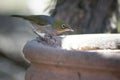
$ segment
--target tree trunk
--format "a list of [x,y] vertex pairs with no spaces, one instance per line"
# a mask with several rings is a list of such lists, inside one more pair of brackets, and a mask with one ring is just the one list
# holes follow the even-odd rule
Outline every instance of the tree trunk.
[[117,0],[58,0],[57,3],[56,9],[55,12],[56,12],[55,17],[58,19],[64,20],[68,22],[73,25],[73,29],[74,28],[76,33],[104,33],[102,32],[116,33],[117,31],[117,18],[118,4]]

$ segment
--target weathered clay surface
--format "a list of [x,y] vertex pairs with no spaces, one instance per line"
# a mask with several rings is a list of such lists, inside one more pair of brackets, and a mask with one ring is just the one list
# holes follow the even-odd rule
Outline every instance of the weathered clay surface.
[[[31,63],[31,65],[26,74],[26,75],[25,79],[28,80],[120,80],[120,50],[109,50],[111,49],[103,50],[92,50],[82,51],[72,50],[68,50],[60,48],[51,47],[46,45],[44,45],[36,40],[34,40],[29,42],[25,45],[25,46],[23,51],[25,56]],[[119,42],[119,38],[114,38],[118,40],[116,41]],[[112,42],[117,42],[113,40],[112,40]],[[70,41],[69,39],[68,43]],[[120,37],[119,34],[118,36]],[[77,39],[76,37],[75,39]]]

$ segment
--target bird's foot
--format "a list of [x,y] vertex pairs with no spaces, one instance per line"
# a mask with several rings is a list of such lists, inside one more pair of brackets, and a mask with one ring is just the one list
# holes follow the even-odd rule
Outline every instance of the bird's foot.
[[53,38],[53,36],[48,34],[47,34],[45,35],[44,36],[44,40],[54,39]]
[[39,37],[41,36],[37,37],[37,41],[43,43],[43,44],[47,44],[51,46],[55,44],[56,42],[56,38],[54,36],[46,34],[44,37]]
[[56,43],[56,40],[54,36],[50,35],[46,35],[45,34],[44,39],[47,43],[47,44],[52,45]]

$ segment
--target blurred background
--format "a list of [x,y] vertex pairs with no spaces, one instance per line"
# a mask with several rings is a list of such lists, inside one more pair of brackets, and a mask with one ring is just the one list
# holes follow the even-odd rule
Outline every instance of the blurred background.
[[25,73],[30,64],[24,57],[22,50],[26,42],[35,38],[36,36],[32,31],[31,27],[29,26],[32,26],[29,22],[22,19],[16,18],[11,17],[10,15],[49,15],[54,17],[59,20],[63,20],[71,24],[75,31],[74,34],[81,34],[100,33],[119,33],[120,31],[120,13],[119,15],[120,9],[120,0],[0,0],[0,80],[24,80]]

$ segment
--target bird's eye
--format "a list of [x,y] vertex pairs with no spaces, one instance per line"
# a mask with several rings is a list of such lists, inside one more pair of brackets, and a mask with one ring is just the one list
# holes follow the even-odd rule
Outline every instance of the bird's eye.
[[63,29],[67,28],[66,27],[65,24],[62,24],[61,27]]

